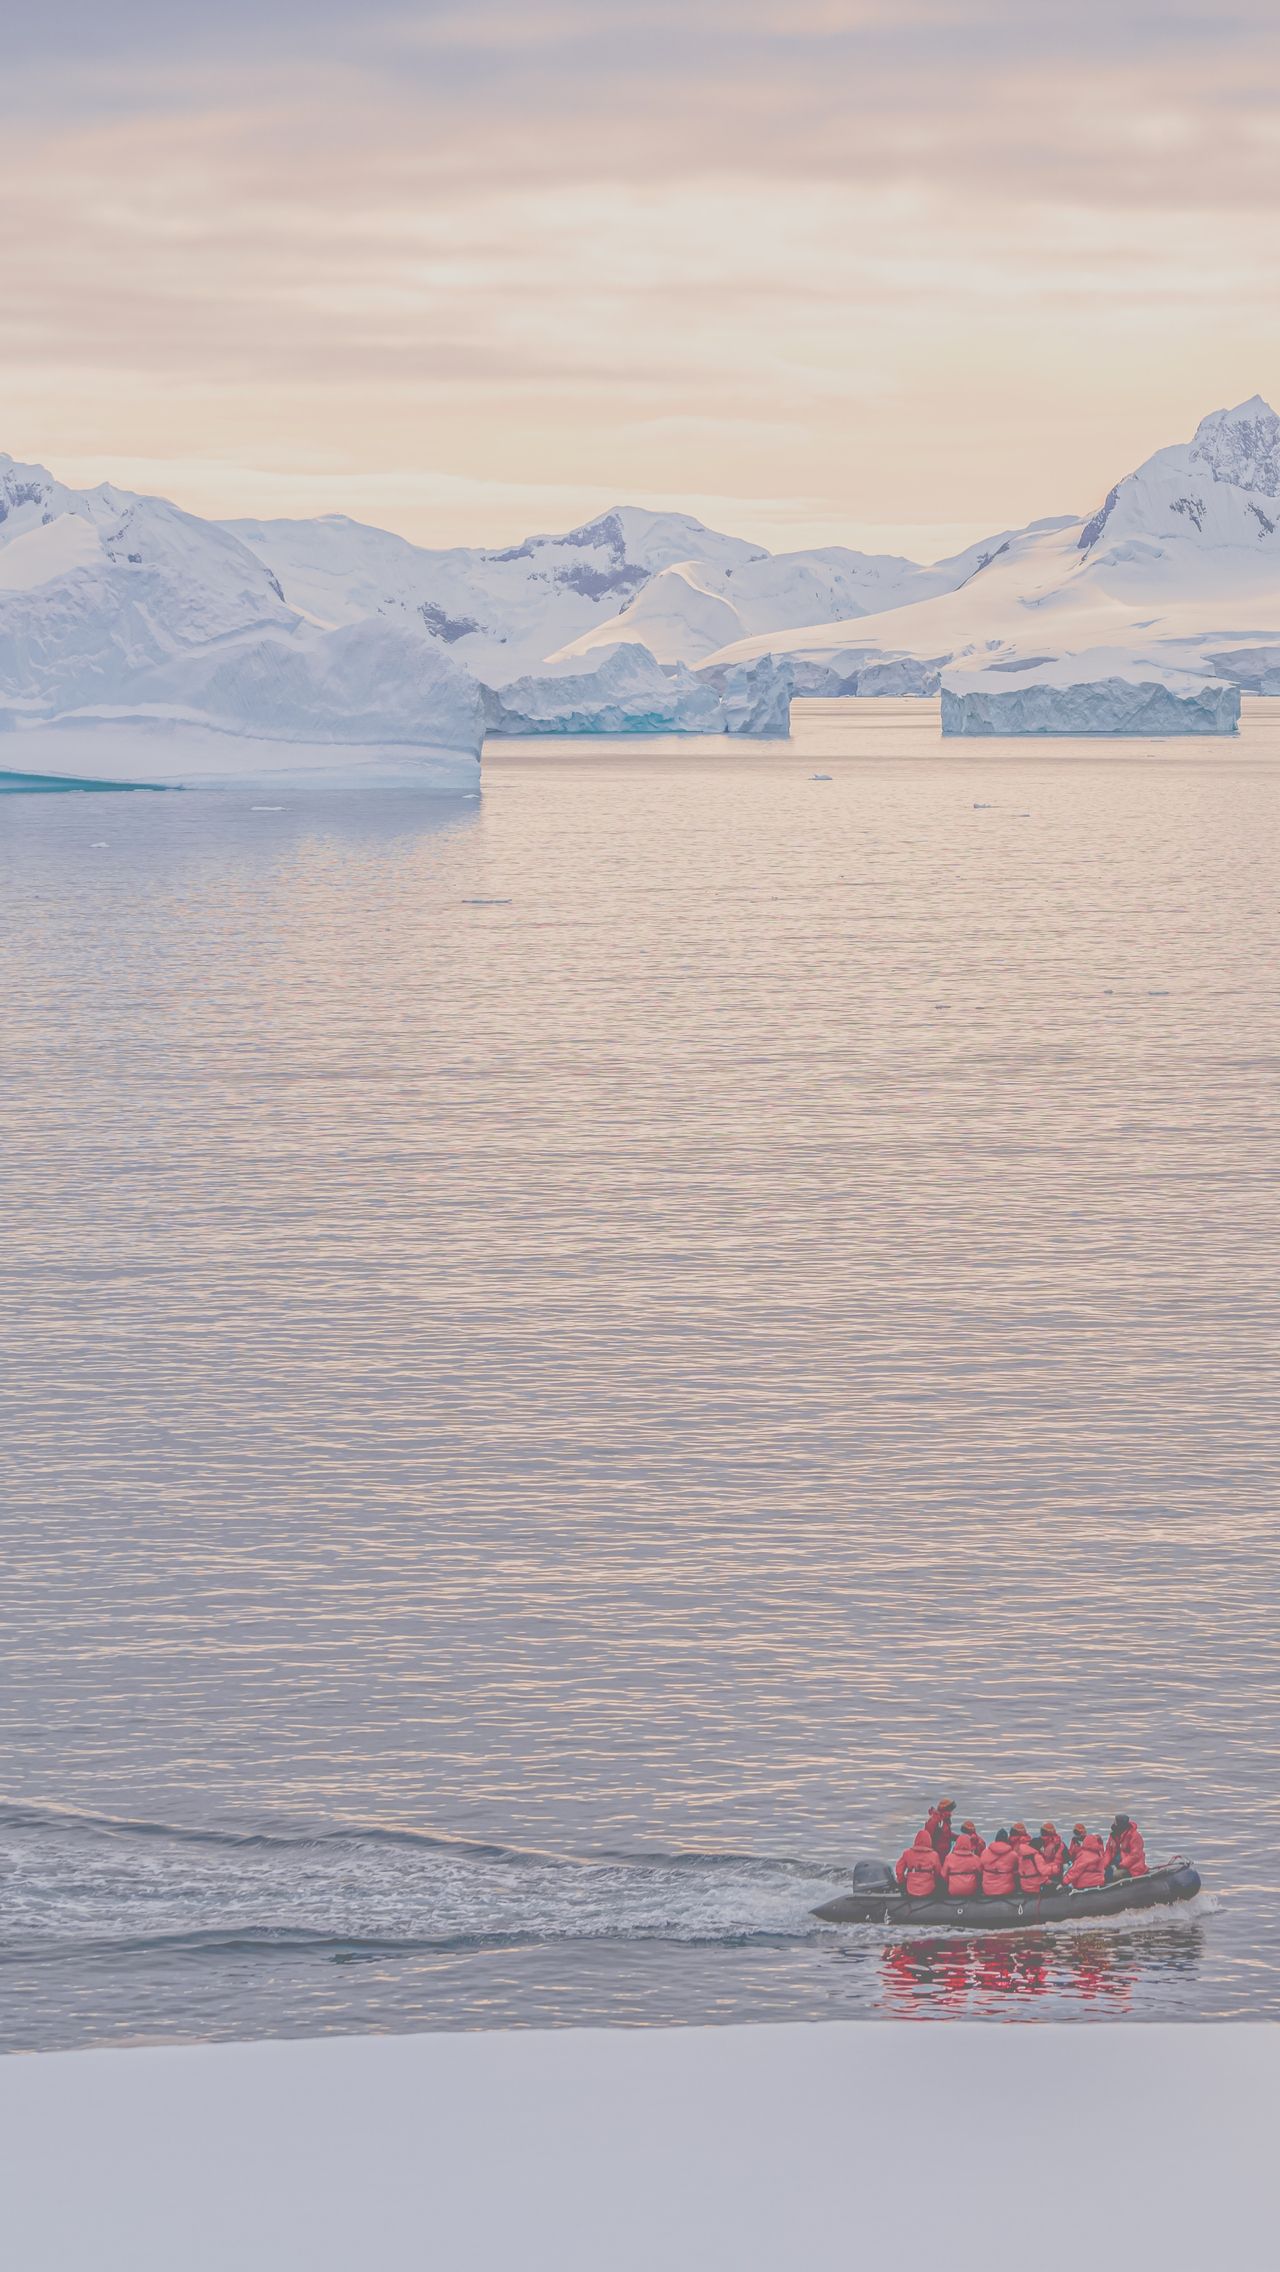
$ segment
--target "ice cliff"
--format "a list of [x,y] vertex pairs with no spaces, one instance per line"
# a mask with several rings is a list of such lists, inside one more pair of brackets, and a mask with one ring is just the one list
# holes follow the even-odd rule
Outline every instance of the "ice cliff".
[[486,692],[487,729],[495,735],[520,736],[547,734],[700,734],[787,735],[793,681],[789,666],[776,667],[770,658],[727,670],[716,684],[677,664],[665,670],[645,646],[627,642],[587,659],[594,667],[575,670],[571,661]]
[[131,709],[176,717],[185,711],[222,732],[275,739],[388,747],[421,744],[478,755],[483,729],[483,698],[475,681],[435,646],[389,623],[373,621],[344,626],[331,633],[252,637],[166,666],[138,681]]
[[725,733],[756,738],[788,738],[791,729],[790,712],[796,689],[794,668],[787,658],[780,662],[767,654],[753,662],[728,665],[718,671],[700,674],[703,682],[718,695]]
[[1240,709],[1239,688],[1220,683],[1164,682],[1115,675],[1053,682],[1040,677],[1013,687],[976,674],[955,673],[944,678],[941,697],[942,733],[949,736],[1127,736],[1224,735],[1236,732]]

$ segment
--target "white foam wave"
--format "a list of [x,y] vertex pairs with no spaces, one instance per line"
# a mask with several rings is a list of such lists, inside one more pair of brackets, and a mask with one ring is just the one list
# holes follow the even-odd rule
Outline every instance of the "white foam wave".
[[588,1860],[355,1833],[302,1838],[203,1839],[154,1827],[11,1819],[0,1825],[0,1958],[126,1944],[133,1948],[271,1938],[408,1947],[460,1941],[658,1937],[687,1942],[805,1934],[818,1930],[810,1910],[831,1893],[833,1873],[803,1863],[738,1856],[670,1854]]

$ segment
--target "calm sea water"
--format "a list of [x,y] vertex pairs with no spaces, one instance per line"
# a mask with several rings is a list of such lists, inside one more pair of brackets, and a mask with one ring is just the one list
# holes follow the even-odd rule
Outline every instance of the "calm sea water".
[[[1277,1550],[1280,718],[1252,704],[1239,744],[942,744],[925,705],[809,706],[790,745],[499,745],[475,804],[195,795],[8,797],[0,808],[4,935],[0,1635],[0,2043],[6,2047],[361,2028],[849,2016],[1280,2017],[1280,1634]],[[1135,1814],[1154,1856],[1190,1852],[1210,1890],[1192,1915],[1147,1926],[955,1943],[818,1927],[808,1914],[862,1853],[892,1857],[944,1785],[983,1823]]]

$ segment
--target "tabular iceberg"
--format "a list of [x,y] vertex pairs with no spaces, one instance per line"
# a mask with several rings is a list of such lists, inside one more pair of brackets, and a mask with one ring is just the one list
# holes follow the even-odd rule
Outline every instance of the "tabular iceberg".
[[90,701],[41,719],[23,711],[8,714],[9,731],[0,740],[0,773],[143,786],[205,786],[287,775],[296,782],[353,779],[397,783],[450,794],[477,792],[484,723],[482,695],[476,683],[433,644],[384,622],[371,620],[327,634],[268,632],[172,657],[109,687],[114,699]]
[[994,689],[989,682],[975,684],[958,673],[942,687],[942,731],[944,735],[993,736],[1129,736],[1226,735],[1236,732],[1240,711],[1239,688],[1213,682],[1180,686],[1118,675],[1054,685],[1041,680],[1023,687]]

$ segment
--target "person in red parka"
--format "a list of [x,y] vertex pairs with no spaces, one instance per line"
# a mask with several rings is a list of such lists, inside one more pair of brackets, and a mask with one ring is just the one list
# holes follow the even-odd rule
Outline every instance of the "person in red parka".
[[1042,1824],[1038,1844],[1040,1853],[1048,1868],[1048,1877],[1055,1878],[1059,1877],[1066,1865],[1067,1851],[1064,1842],[1051,1821]]
[[1148,1874],[1148,1868],[1143,1840],[1137,1825],[1126,1815],[1118,1814],[1114,1819],[1105,1850],[1105,1858],[1108,1868],[1133,1878]]
[[1103,1841],[1097,1833],[1088,1833],[1083,1839],[1079,1855],[1067,1872],[1065,1882],[1073,1891],[1093,1890],[1105,1885],[1107,1868]]
[[938,1801],[929,1813],[924,1827],[940,1859],[945,1859],[953,1843],[951,1820],[955,1804],[954,1799],[944,1798]]
[[962,1834],[972,1839],[975,1851],[980,1857],[983,1852],[986,1843],[978,1832],[973,1822],[966,1820],[962,1825]]
[[926,1827],[917,1832],[912,1846],[904,1851],[896,1866],[896,1879],[911,1899],[925,1898],[934,1891],[943,1875],[943,1866]]
[[1089,1835],[1086,1825],[1082,1822],[1077,1822],[1073,1827],[1072,1835],[1067,1854],[1068,1865],[1073,1865],[1079,1857],[1085,1838]]
[[1007,1832],[1001,1829],[985,1848],[982,1857],[982,1890],[984,1895],[991,1897],[1011,1897],[1017,1888],[1018,1875],[1017,1856]]
[[1011,1842],[1016,1859],[1018,1887],[1023,1894],[1037,1895],[1043,1891],[1050,1873],[1042,1855],[1036,1848],[1024,1827],[1019,1826],[1018,1832],[1011,1833]]
[[982,1859],[972,1835],[962,1831],[951,1851],[942,1861],[942,1870],[947,1892],[952,1898],[968,1898],[978,1893],[982,1880]]

